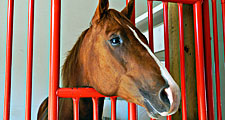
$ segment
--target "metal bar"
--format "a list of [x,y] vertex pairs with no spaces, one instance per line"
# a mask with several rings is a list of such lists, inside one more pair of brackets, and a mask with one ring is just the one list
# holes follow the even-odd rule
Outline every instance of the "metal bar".
[[180,64],[181,80],[181,93],[182,97],[181,95],[182,99],[182,120],[187,120],[187,114],[186,99],[186,86],[185,81],[186,83],[185,78],[185,62],[184,47],[184,35],[183,20],[183,5],[182,3],[178,3],[178,7],[179,23],[179,31],[180,47]]
[[[169,38],[168,23],[168,2],[163,2],[163,12],[164,26],[164,39],[165,53],[165,67],[166,67],[168,71],[170,71],[170,67],[169,54]],[[167,120],[171,120],[172,119],[171,116],[167,116]]]
[[[148,25],[149,39],[149,46],[148,44],[149,47],[152,51],[154,54],[154,48],[153,33],[153,4],[152,6],[153,2],[154,1],[147,0],[148,12]],[[150,120],[155,120],[152,118],[150,118]]]
[[195,42],[195,53],[196,61],[196,65],[197,89],[197,96],[198,108],[199,120],[205,120],[207,119],[206,108],[206,99],[205,82],[205,76],[204,69],[205,71],[204,64],[204,59],[203,42],[203,36],[202,13],[202,9],[201,2],[195,2],[197,3],[193,4],[194,24]]
[[98,99],[100,98],[96,97],[94,97],[92,98],[93,104],[93,120],[98,120]]
[[27,78],[26,83],[26,97],[25,114],[25,120],[31,120],[31,108],[32,92],[32,70],[33,54],[33,34],[34,18],[34,0],[29,0],[28,3],[28,31],[27,48],[27,67],[26,80]]
[[132,103],[128,103],[128,120],[136,120],[137,119],[136,110],[136,104]]
[[224,47],[224,61],[225,59],[225,0],[221,0],[222,11],[222,15],[223,27],[223,33]]
[[51,15],[50,34],[50,72],[49,89],[49,93],[48,112],[48,119],[51,120],[58,120],[58,98],[56,94],[59,84],[59,72],[60,50],[60,17],[61,1],[59,0],[51,0]]
[[13,14],[14,0],[8,0],[7,18],[7,28],[6,45],[6,59],[5,82],[5,86],[4,101],[4,105],[3,120],[9,120],[10,116],[10,102],[11,86],[11,74],[12,58],[12,43],[13,27]]
[[218,45],[218,37],[217,22],[217,15],[216,0],[212,0],[212,6],[213,22],[213,30],[214,46],[214,51],[215,65],[216,81],[216,90],[217,106],[217,118],[218,120],[222,120],[221,104],[220,86],[220,76],[219,72],[220,74],[219,67],[219,53],[218,48],[219,50]]
[[110,97],[111,101],[111,120],[116,120],[116,103],[117,97]]
[[153,36],[153,8],[152,3],[153,5],[152,1],[148,0],[147,0],[148,12],[148,25],[149,39],[149,46],[153,53],[154,53],[154,49]]
[[211,48],[211,44],[210,27],[209,10],[209,2],[208,0],[204,0],[203,5],[203,15],[204,29],[204,38],[205,56],[205,61],[206,83],[207,99],[207,111],[208,119],[210,120],[214,120],[214,107],[213,90],[212,73],[212,63]]
[[74,116],[74,120],[79,120],[79,98],[73,98],[73,108]]
[[169,2],[177,3],[190,4],[194,4],[194,3],[202,1],[203,0],[149,0],[152,1],[156,1]]
[[167,2],[163,2],[163,11],[164,25],[164,39],[165,53],[165,65],[168,71],[170,71],[170,67],[169,54],[169,39],[168,24],[168,3]]
[[108,97],[103,95],[102,95],[99,93],[93,88],[59,88],[56,93],[58,97],[67,98],[74,98],[78,97],[81,98],[96,97]]

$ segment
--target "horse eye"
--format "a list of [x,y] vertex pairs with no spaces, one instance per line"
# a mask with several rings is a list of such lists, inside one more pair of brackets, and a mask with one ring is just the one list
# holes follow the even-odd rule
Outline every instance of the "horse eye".
[[118,35],[117,37],[115,37],[109,40],[109,41],[112,46],[116,46],[121,44],[122,42],[122,41]]

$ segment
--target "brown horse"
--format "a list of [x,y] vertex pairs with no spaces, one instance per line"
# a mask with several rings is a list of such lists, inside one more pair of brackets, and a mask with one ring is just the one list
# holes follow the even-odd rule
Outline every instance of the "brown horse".
[[[166,69],[147,46],[147,40],[144,36],[129,20],[132,14],[134,0],[131,0],[127,6],[120,12],[112,9],[108,9],[108,0],[100,0],[92,20],[92,25],[82,33],[77,42],[68,55],[63,66],[62,73],[63,83],[63,87],[81,87],[86,86],[95,88],[100,93],[106,96],[118,96],[128,101],[144,107],[148,113],[150,117],[155,118],[162,116],[170,115],[176,112],[180,103],[180,89]],[[59,119],[64,120],[73,120],[73,108],[72,99],[59,99]],[[92,119],[92,100],[87,98],[80,100],[80,119]],[[48,100],[46,99],[39,108],[38,119],[47,119],[48,104]],[[102,112],[103,99],[101,98],[99,108]]]

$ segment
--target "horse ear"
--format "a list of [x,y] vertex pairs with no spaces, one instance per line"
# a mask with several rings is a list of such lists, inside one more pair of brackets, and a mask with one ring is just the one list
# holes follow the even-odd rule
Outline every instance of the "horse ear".
[[132,14],[134,6],[134,0],[130,0],[128,4],[126,6],[121,12],[123,14],[129,19],[131,19]]
[[92,23],[93,23],[100,19],[107,10],[108,10],[109,4],[108,0],[99,0],[99,2],[94,15],[92,19]]

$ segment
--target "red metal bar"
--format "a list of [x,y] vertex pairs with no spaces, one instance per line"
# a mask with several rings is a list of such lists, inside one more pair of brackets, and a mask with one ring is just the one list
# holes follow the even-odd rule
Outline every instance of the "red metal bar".
[[208,119],[210,120],[214,120],[214,105],[213,94],[213,90],[212,73],[212,64],[211,47],[211,42],[210,31],[210,27],[209,10],[209,5],[208,0],[204,0],[203,5],[203,12],[204,32],[204,38],[205,54],[205,64],[206,70],[205,68],[206,76],[206,82],[207,98],[207,111]]
[[25,119],[27,120],[31,120],[31,107],[32,91],[32,70],[33,54],[33,33],[34,17],[34,0],[29,0],[28,3],[28,31],[27,48],[27,67],[26,80],[27,78],[26,83],[26,97],[25,114]]
[[[169,38],[168,23],[168,2],[163,2],[163,12],[164,26],[164,39],[165,53],[165,67],[166,67],[168,71],[170,71],[170,67],[169,54]],[[172,119],[171,116],[167,116],[167,120],[171,120]]]
[[225,59],[225,0],[221,0],[222,11],[222,15],[223,27],[223,33],[224,47],[224,61]]
[[116,120],[116,101],[117,97],[110,97],[111,101],[111,120]]
[[203,37],[202,14],[202,9],[201,2],[195,2],[197,3],[193,4],[194,24],[195,42],[195,53],[196,61],[196,65],[197,89],[197,96],[198,108],[199,120],[205,120],[207,119],[206,106],[206,99],[205,82],[205,76],[204,69],[205,71],[204,64],[204,59],[203,42]]
[[168,24],[168,3],[167,2],[163,2],[163,11],[164,25],[164,39],[165,53],[165,65],[168,71],[170,70],[169,54],[169,39]]
[[98,99],[100,98],[96,97],[94,97],[92,98],[93,104],[93,120],[98,120]]
[[147,0],[148,12],[148,25],[149,39],[149,46],[153,53],[154,53],[154,49],[153,36],[153,8],[152,3],[153,5],[152,1],[148,0]]
[[[136,105],[133,103],[128,103],[128,120],[136,120]],[[131,21],[133,24],[134,26],[135,24],[135,0],[134,1],[134,6],[132,15],[131,20]],[[126,0],[126,4],[129,4],[127,3],[131,0]]]
[[201,0],[150,0],[152,1],[156,1],[169,2],[179,3],[188,4],[193,4],[199,1],[203,1]]
[[96,97],[107,97],[103,95],[102,95],[99,93],[93,88],[59,88],[56,93],[58,97],[67,98],[74,98],[78,97],[81,98]]
[[49,93],[48,112],[48,119],[51,120],[58,120],[58,98],[56,94],[59,84],[59,72],[60,66],[59,68],[60,52],[60,17],[61,1],[59,0],[51,0],[51,15],[50,34],[50,72],[49,89]]
[[128,120],[136,120],[137,119],[136,110],[136,104],[132,103],[128,103]]
[[185,81],[186,83],[185,78],[185,62],[184,47],[184,35],[183,20],[183,5],[182,3],[178,3],[178,7],[179,23],[179,31],[180,47],[180,63],[181,79],[181,93],[182,97],[181,95],[182,99],[182,120],[187,120],[187,114],[186,99],[186,86]]
[[[153,2],[149,0],[147,0],[148,12],[148,25],[149,39],[149,46],[148,44],[149,47],[152,51],[154,54],[154,48],[153,33],[153,5],[152,7]],[[154,120],[152,117],[150,120]]]
[[74,116],[74,120],[79,120],[79,98],[73,98],[73,108]]
[[214,46],[214,51],[215,65],[216,81],[216,89],[217,105],[217,118],[218,120],[222,120],[221,104],[220,86],[220,76],[219,72],[220,74],[219,67],[219,53],[218,48],[219,50],[218,45],[218,37],[217,22],[217,15],[216,0],[212,0],[212,5],[213,21],[213,30]]
[[7,28],[6,45],[6,59],[5,82],[5,86],[4,101],[4,105],[3,120],[9,120],[10,116],[10,100],[11,84],[11,74],[12,58],[12,42],[13,26],[13,14],[14,0],[8,0],[8,4],[7,17]]

